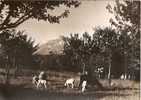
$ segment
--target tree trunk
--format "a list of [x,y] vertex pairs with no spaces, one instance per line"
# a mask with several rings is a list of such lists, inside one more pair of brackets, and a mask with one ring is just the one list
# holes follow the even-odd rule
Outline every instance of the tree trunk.
[[83,74],[85,71],[85,63],[83,61]]
[[125,62],[124,60],[124,66],[125,70],[124,75],[124,80],[128,79],[127,78],[127,52],[125,50],[124,55],[125,57],[124,58]]
[[103,85],[102,85],[96,77],[97,76],[93,75],[93,70],[89,69],[88,72],[88,84],[92,86],[92,87],[96,85],[96,87],[97,85],[99,89],[104,89]]
[[109,66],[108,78],[109,86],[111,83],[111,63]]
[[18,72],[19,68],[18,70],[18,66],[19,65],[15,64],[15,67],[14,78],[18,77],[17,76]]
[[109,65],[108,73],[108,77],[109,87],[111,84],[111,54],[110,54],[108,59]]
[[17,69],[18,66],[17,66],[15,57],[13,57],[13,63],[12,61],[13,65],[13,68],[15,68],[14,73],[14,78],[16,78],[17,74],[18,67]]
[[5,84],[9,84],[9,80],[10,68],[9,64],[6,64],[5,67],[6,67],[5,71],[6,69],[5,73],[6,72],[5,80]]

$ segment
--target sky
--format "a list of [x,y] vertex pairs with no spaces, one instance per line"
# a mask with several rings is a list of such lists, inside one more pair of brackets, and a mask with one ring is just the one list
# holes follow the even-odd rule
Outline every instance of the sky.
[[[90,1],[83,0],[78,8],[72,8],[70,9],[70,13],[68,17],[60,20],[60,24],[51,24],[45,21],[39,21],[31,19],[27,21],[20,25],[17,29],[20,30],[24,30],[26,34],[34,40],[35,40],[35,43],[43,44],[50,40],[59,38],[61,36],[69,36],[71,32],[72,33],[76,33],[83,34],[84,32],[88,32],[89,34],[93,34],[93,28],[98,27],[103,27],[110,26],[109,20],[112,16],[106,9],[107,4],[114,4],[114,1],[112,0],[88,0]],[[56,10],[51,13],[55,14],[58,14],[65,10],[66,8],[62,6],[62,7],[57,8]]]

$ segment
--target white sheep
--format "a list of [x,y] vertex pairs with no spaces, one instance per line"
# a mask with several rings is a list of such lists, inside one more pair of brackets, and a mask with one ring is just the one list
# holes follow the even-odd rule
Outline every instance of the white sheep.
[[75,79],[73,78],[69,78],[71,79],[67,79],[64,85],[64,86],[69,87],[70,87],[71,84],[71,88],[74,88],[74,83]]
[[32,78],[32,82],[36,87],[37,89],[42,86],[44,86],[44,88],[48,88],[47,87],[46,83],[47,85],[47,81],[42,79],[39,79],[36,75]]
[[47,82],[46,80],[39,79],[37,85],[37,90],[40,86],[44,86],[44,88],[47,88],[47,84],[46,86]]

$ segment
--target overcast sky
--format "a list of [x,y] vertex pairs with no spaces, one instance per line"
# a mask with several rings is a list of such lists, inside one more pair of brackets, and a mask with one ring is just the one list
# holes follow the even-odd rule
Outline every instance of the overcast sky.
[[[18,30],[25,30],[25,33],[29,35],[31,37],[37,42],[35,43],[41,43],[39,44],[45,43],[49,40],[50,40],[54,39],[59,38],[60,35],[64,35],[67,36],[71,33],[81,33],[81,34],[85,32],[89,32],[91,35],[93,32],[93,27],[102,26],[100,27],[110,26],[109,19],[113,16],[106,10],[106,6],[108,3],[113,4],[113,0],[92,0],[88,1],[84,0],[78,8],[74,8],[70,9],[70,13],[69,17],[66,18],[61,20],[60,24],[51,24],[47,22],[43,21],[32,20],[32,19],[25,22],[18,27]],[[58,9],[53,12],[56,13],[56,12],[58,13],[65,9],[63,8],[65,7],[59,7],[61,8],[56,8]]]

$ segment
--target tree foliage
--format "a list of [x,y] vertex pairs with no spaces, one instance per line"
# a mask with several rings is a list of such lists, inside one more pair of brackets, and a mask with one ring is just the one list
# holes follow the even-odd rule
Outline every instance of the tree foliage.
[[[0,33],[0,40],[1,48],[0,48],[2,52],[0,58],[2,59],[3,63],[5,63],[4,67],[6,71],[6,77],[10,76],[9,75],[9,72],[11,68],[15,69],[15,75],[18,69],[19,70],[21,67],[22,66],[32,66],[34,62],[34,58],[33,53],[34,52],[37,50],[38,45],[34,45],[34,41],[30,38],[28,38],[26,34],[22,34],[24,33],[20,31],[18,32],[17,32],[14,30],[8,31],[10,30],[5,30]],[[6,80],[8,80],[7,78]]]
[[58,15],[53,15],[48,11],[52,11],[58,7],[61,7],[59,6],[63,5],[67,7],[78,7],[80,3],[80,2],[73,0],[56,0],[58,1],[46,0],[41,1],[35,0],[19,0],[15,1],[1,0],[0,3],[0,30],[3,30],[17,27],[19,25],[25,21],[31,18],[34,19],[47,21],[51,23],[59,23],[59,19],[62,18],[67,17],[69,13],[69,10],[65,10],[62,14]]
[[125,30],[131,31],[137,33],[139,32],[140,22],[140,1],[123,1],[121,2],[120,0],[116,0],[116,4],[112,9],[112,6],[111,5],[107,5],[107,7],[106,7],[109,11],[111,13],[114,15],[114,20],[112,17],[110,20],[111,24],[115,26],[120,29]]
[[[14,30],[10,30],[12,31],[5,30],[7,31],[3,31],[0,35],[0,39],[1,47],[3,47],[3,49],[4,53],[8,55],[13,57],[13,56],[18,60],[22,60],[19,62],[23,61],[21,62],[26,61],[28,61],[29,56],[32,56],[32,53],[36,51],[37,49],[37,45],[34,46],[34,41],[30,38],[28,39],[27,35],[22,33],[21,31],[17,32]],[[22,59],[19,59],[20,58]]]
[[62,37],[64,41],[64,52],[68,57],[70,61],[71,62],[73,63],[68,63],[72,66],[79,66],[80,58],[80,54],[81,56],[80,52],[81,54],[80,50],[82,42],[80,39],[79,35],[77,34],[73,34],[75,35],[71,34],[70,37]]
[[115,17],[110,19],[111,24],[115,26],[120,32],[122,34],[128,34],[132,39],[131,43],[130,43],[132,46],[132,52],[133,56],[137,59],[139,59],[139,56],[136,55],[139,54],[140,48],[139,49],[140,43],[140,6],[141,2],[139,1],[125,1],[121,2],[120,0],[116,0],[116,4],[112,9],[111,5],[107,5],[107,8],[111,14],[112,13],[114,16]]
[[138,44],[140,36],[140,6],[141,2],[139,1],[127,1],[121,2],[118,0],[116,0],[116,4],[113,9],[109,4],[107,7],[107,8],[109,11],[110,12],[114,15],[115,19],[115,20],[111,18],[110,22],[111,22],[112,25],[117,26],[115,27],[121,31],[124,30],[125,32],[125,29],[127,33],[128,31],[131,36],[134,44],[135,46],[136,42]]
[[[70,64],[72,64],[76,67],[77,65],[79,68],[79,70],[85,69],[86,70],[91,70],[93,74],[95,69],[96,71],[98,67],[99,68],[102,67],[104,68],[106,77],[108,73],[111,74],[111,73],[115,75],[115,77],[118,77],[128,69],[130,63],[129,61],[131,54],[131,49],[130,49],[132,45],[131,44],[132,39],[126,32],[123,34],[110,27],[105,27],[107,28],[95,28],[95,30],[93,36],[90,36],[86,31],[80,38],[79,34],[71,34],[70,37],[64,37],[64,43],[65,41],[64,48],[64,52],[67,57],[71,59],[66,61],[70,61]],[[125,60],[125,56],[127,59],[126,63],[128,67],[126,69],[124,64]],[[111,77],[110,75],[109,77]],[[120,59],[122,60],[119,60]]]
[[133,64],[136,63],[137,66],[139,62],[134,62],[135,60],[138,61],[140,60],[140,6],[141,2],[139,1],[124,1],[116,0],[116,3],[113,9],[111,5],[107,5],[107,7],[106,7],[109,11],[111,13],[114,15],[114,18],[111,18],[110,21],[111,24],[116,27],[116,28],[120,33],[120,40],[119,42],[120,50],[122,53],[124,57],[126,70],[129,65],[127,64],[130,64],[130,67],[135,65]]
[[115,31],[109,28],[102,29],[100,28],[101,29],[96,29],[94,35],[93,33],[93,37],[88,34],[87,32],[83,33],[82,37],[79,36],[79,34],[76,34],[72,35],[71,33],[70,37],[64,37],[65,44],[64,47],[64,51],[66,55],[71,56],[69,57],[75,61],[73,61],[71,60],[72,62],[77,61],[75,62],[79,62],[79,65],[78,66],[88,67],[86,68],[87,70],[90,62],[89,61],[92,56],[95,56],[101,53],[103,53],[107,54],[107,52],[111,50],[111,52],[113,48],[116,48],[117,40],[117,36]]

